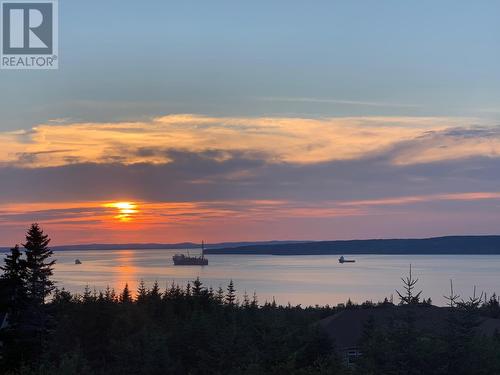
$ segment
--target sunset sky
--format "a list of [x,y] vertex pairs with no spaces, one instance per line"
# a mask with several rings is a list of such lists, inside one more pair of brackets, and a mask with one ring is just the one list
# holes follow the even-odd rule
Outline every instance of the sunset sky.
[[60,69],[55,71],[0,71],[0,247],[22,241],[26,226],[37,220],[52,237],[54,244],[207,241],[419,237],[455,234],[500,234],[500,2],[491,1],[420,1],[416,2],[294,1],[146,1],[60,1]]

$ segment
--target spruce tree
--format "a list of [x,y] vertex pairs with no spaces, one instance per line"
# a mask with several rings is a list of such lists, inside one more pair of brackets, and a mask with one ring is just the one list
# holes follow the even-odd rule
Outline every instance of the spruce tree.
[[193,296],[197,297],[201,296],[203,288],[202,287],[203,283],[200,280],[198,276],[193,282],[192,292]]
[[232,306],[236,305],[235,304],[236,298],[236,289],[235,291],[233,280],[231,279],[227,289],[226,297],[225,298],[227,305]]
[[3,279],[9,280],[16,279],[20,279],[21,273],[24,272],[24,267],[22,263],[22,254],[17,244],[12,248],[10,250],[10,254],[6,255],[4,259],[4,265],[0,267],[3,273],[0,277]]
[[215,301],[218,303],[216,304],[222,305],[224,301],[224,292],[223,288],[219,285],[219,287],[216,292],[215,297]]
[[251,308],[256,309],[258,308],[258,300],[257,296],[256,291],[254,291],[252,299],[251,304],[250,303]]
[[50,278],[53,272],[53,266],[56,261],[50,259],[53,253],[48,246],[50,239],[43,231],[37,223],[33,223],[28,230],[26,236],[26,241],[23,245],[25,249],[26,258],[24,262],[26,287],[26,307],[22,310],[19,325],[20,329],[17,333],[18,350],[22,350],[22,356],[33,361],[34,363],[39,362],[43,353],[41,350],[46,340],[49,327],[52,323],[52,317],[45,305],[45,298],[55,289],[53,281]]
[[153,286],[149,292],[148,296],[153,300],[155,301],[159,301],[161,298],[161,293],[158,282],[156,280],[153,285]]
[[50,239],[43,231],[37,223],[33,223],[29,229],[26,236],[26,241],[24,245],[26,256],[26,269],[27,291],[28,297],[31,303],[35,305],[43,305],[47,296],[54,290],[54,283],[50,278],[53,273],[53,266],[56,260],[49,260],[53,253],[48,246]]
[[129,289],[128,284],[129,283],[126,283],[124,288],[121,294],[120,293],[119,301],[122,303],[128,303],[132,302],[132,296]]
[[85,303],[89,303],[94,302],[94,298],[93,298],[91,290],[89,286],[87,284],[84,289],[84,292],[82,296],[82,302]]
[[250,309],[250,300],[247,292],[245,289],[243,297],[243,307],[248,309],[249,307]]
[[400,304],[402,305],[406,304],[410,305],[415,304],[420,304],[420,298],[422,291],[415,294],[414,292],[415,286],[418,282],[418,278],[414,280],[412,273],[412,267],[410,263],[410,268],[409,275],[405,278],[401,278],[403,284],[404,292],[400,293],[397,289],[396,291],[400,299]]
[[110,288],[109,285],[108,285],[105,290],[104,297],[104,301],[110,303],[112,303],[116,301],[116,294],[115,290]]
[[4,311],[8,312],[8,320],[9,324],[6,329],[0,330],[0,367],[8,368],[14,366],[21,360],[24,355],[25,349],[24,341],[22,340],[25,336],[22,331],[25,318],[26,300],[25,262],[21,257],[21,253],[17,244],[4,259],[4,266],[0,268],[4,272],[0,277],[0,311]]
[[11,315],[11,322],[15,320],[15,318],[23,307],[26,301],[26,263],[24,259],[22,259],[22,255],[18,245],[15,245],[4,259],[4,266],[0,267],[3,273],[0,277],[3,282],[4,288],[2,288],[2,303]]
[[448,296],[444,296],[444,298],[448,301],[447,304],[450,308],[456,307],[458,298],[460,298],[460,295],[459,295],[454,292],[453,286],[453,282],[454,281],[450,280],[450,295]]
[[148,290],[146,289],[144,281],[141,279],[137,290],[137,294],[136,301],[139,303],[143,303],[145,302],[148,295]]

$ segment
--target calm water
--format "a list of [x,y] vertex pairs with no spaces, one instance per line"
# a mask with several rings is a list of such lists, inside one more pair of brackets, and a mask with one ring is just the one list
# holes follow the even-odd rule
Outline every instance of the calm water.
[[[367,300],[377,301],[392,295],[396,296],[395,289],[401,287],[400,277],[406,275],[411,262],[416,277],[420,279],[418,285],[425,297],[431,297],[435,304],[444,304],[443,295],[449,292],[449,280],[453,279],[456,291],[463,297],[471,295],[474,286],[490,295],[494,292],[500,292],[500,256],[447,256],[443,255],[423,256],[356,255],[354,264],[339,264],[336,256],[331,255],[317,256],[226,255],[208,255],[209,265],[205,267],[174,266],[171,259],[176,250],[118,250],[114,251],[78,251],[56,252],[55,278],[59,286],[80,294],[85,286],[102,290],[108,285],[118,290],[127,282],[134,291],[141,278],[150,286],[157,279],[162,288],[173,281],[182,285],[198,276],[207,285],[216,288],[221,284],[224,288],[232,278],[240,294],[246,290],[250,296],[256,290],[260,303],[275,297],[277,302],[307,305],[335,304],[346,301],[349,297],[354,301],[361,302]],[[77,258],[83,262],[80,266],[73,263]]]

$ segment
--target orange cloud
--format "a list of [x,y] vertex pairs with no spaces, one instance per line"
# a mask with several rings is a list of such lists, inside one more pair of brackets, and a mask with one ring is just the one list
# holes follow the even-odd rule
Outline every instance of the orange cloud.
[[435,201],[466,201],[489,200],[493,200],[500,199],[500,192],[471,192],[467,193],[460,193],[440,194],[413,196],[408,196],[392,198],[386,198],[367,200],[361,200],[341,202],[338,205],[345,206],[382,206],[399,205]]
[[[370,200],[301,202],[294,202],[283,200],[242,200],[234,201],[158,202],[125,201],[109,202],[67,202],[0,205],[0,222],[4,227],[17,228],[20,233],[33,221],[38,221],[49,231],[55,233],[59,243],[66,241],[87,243],[93,241],[108,242],[112,241],[121,242],[133,241],[144,242],[167,238],[171,241],[177,241],[191,239],[202,233],[216,231],[219,241],[224,239],[224,229],[229,225],[240,231],[240,235],[252,235],[245,229],[254,225],[272,226],[292,220],[306,220],[365,217],[384,214],[383,207],[414,204],[437,201],[461,201],[500,200],[500,192],[468,192],[374,199]],[[185,237],[172,239],[172,233],[182,233]],[[128,215],[127,219],[123,221],[123,215]]]
[[126,165],[140,163],[161,164],[170,162],[168,151],[174,150],[198,153],[218,151],[213,157],[223,160],[231,157],[231,152],[243,152],[264,155],[270,163],[316,163],[335,160],[357,159],[381,152],[404,142],[411,142],[411,147],[400,149],[393,159],[396,164],[417,163],[478,155],[483,156],[499,155],[500,151],[500,136],[458,137],[440,135],[448,129],[466,126],[472,119],[425,117],[362,117],[309,119],[305,118],[270,118],[214,117],[190,115],[170,115],[155,118],[145,122],[42,124],[28,131],[0,132],[0,164],[30,168],[60,166],[75,163],[117,163]]

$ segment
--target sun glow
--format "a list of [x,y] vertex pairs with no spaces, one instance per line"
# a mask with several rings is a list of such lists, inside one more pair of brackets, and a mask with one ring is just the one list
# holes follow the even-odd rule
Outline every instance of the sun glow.
[[120,220],[118,221],[127,222],[131,221],[134,217],[134,215],[138,213],[137,204],[132,202],[113,202],[115,203],[110,203],[105,205],[105,207],[114,208],[118,210],[118,214],[113,218]]

